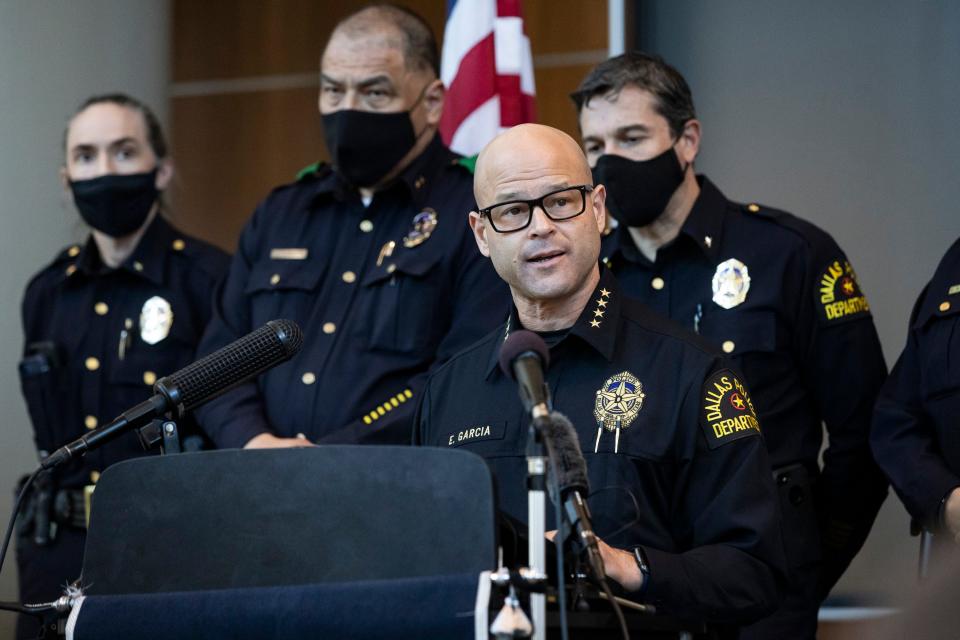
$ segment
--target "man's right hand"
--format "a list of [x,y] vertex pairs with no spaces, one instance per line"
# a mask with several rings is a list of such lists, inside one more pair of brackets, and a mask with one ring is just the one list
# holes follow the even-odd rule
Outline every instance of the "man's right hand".
[[244,449],[279,448],[307,447],[314,446],[309,440],[298,434],[298,437],[290,438],[284,438],[278,437],[270,433],[263,433],[256,436],[250,440],[244,445]]

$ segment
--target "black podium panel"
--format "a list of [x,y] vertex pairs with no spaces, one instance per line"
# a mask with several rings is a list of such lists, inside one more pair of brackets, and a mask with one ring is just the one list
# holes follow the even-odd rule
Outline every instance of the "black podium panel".
[[302,449],[228,450],[135,459],[119,463],[104,471],[94,495],[82,575],[86,593],[93,595],[163,592],[288,585],[472,573],[494,568],[496,561],[493,488],[489,470],[481,457],[464,451],[406,447],[328,446]]

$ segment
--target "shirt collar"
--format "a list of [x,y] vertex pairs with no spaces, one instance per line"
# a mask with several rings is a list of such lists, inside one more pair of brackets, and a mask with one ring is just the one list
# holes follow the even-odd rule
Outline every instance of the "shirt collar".
[[[129,272],[138,277],[142,277],[158,285],[162,284],[169,251],[179,239],[173,228],[161,215],[156,215],[141,238],[133,252],[117,269]],[[111,270],[103,262],[95,242],[91,235],[77,256],[74,263],[75,269],[69,271],[68,276],[76,272],[89,276],[101,275]]]
[[715,258],[718,253],[723,227],[724,214],[727,204],[726,198],[714,184],[704,175],[697,178],[700,185],[700,192],[680,232],[689,237],[710,259]]
[[[700,185],[700,192],[680,231],[680,236],[687,236],[709,259],[715,259],[718,255],[727,200],[715,185],[705,176],[701,175],[697,177]],[[649,262],[640,252],[625,225],[620,225],[614,233],[613,247],[610,255],[619,254],[629,262]]]
[[[440,136],[436,134],[420,155],[415,158],[395,179],[378,190],[378,193],[386,192],[399,188],[410,196],[416,206],[422,208],[427,204],[427,196],[430,192],[433,182],[438,180],[443,166],[456,163],[459,157],[448,149],[443,143]],[[340,174],[333,170],[318,181],[315,196],[330,195],[341,201],[351,198],[359,198],[358,191],[349,185]]]
[[[600,281],[574,325],[570,329],[569,334],[560,341],[557,346],[574,337],[581,340],[593,348],[608,361],[612,361],[614,355],[620,316],[622,295],[615,278],[610,270],[600,267]],[[512,331],[523,329],[515,305],[511,305],[511,310],[502,334],[494,342],[488,362],[485,376],[488,380],[498,368],[500,349]]]

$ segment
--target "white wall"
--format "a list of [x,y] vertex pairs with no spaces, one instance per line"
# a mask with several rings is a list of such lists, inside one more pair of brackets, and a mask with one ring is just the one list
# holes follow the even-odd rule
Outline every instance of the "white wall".
[[[16,370],[22,346],[19,306],[24,287],[30,276],[51,260],[62,246],[79,238],[80,231],[74,211],[64,203],[57,172],[62,161],[61,140],[66,119],[83,99],[93,93],[118,90],[130,93],[154,107],[163,120],[167,105],[169,0],[0,0],[0,237],[0,422],[0,519],[4,524],[12,506],[11,494],[16,478],[35,467],[36,458]],[[15,600],[15,562],[11,551],[0,577],[0,600]],[[14,615],[0,611],[0,638],[12,637]]]
[[[960,4],[946,0],[868,0],[793,2],[758,0],[719,2],[684,0],[639,0],[639,47],[664,55],[689,81],[704,131],[699,169],[709,175],[733,200],[762,202],[803,216],[831,232],[850,257],[869,299],[890,367],[903,347],[910,308],[948,246],[960,235],[960,127]],[[892,599],[915,580],[917,541],[907,537],[908,518],[895,496],[890,495],[867,545],[834,593]]]

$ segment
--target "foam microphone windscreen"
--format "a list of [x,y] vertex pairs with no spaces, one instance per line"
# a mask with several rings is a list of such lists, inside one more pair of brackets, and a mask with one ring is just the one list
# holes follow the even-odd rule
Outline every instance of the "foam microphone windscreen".
[[499,354],[499,363],[502,371],[510,378],[516,380],[513,364],[517,357],[526,352],[532,352],[540,358],[542,369],[546,370],[549,365],[549,351],[547,345],[539,335],[529,330],[519,330],[511,333],[501,347]]
[[234,387],[287,360],[297,353],[303,345],[303,335],[297,324],[289,320],[279,319],[270,321],[258,329],[172,374],[157,381],[154,387],[155,392],[166,396],[181,412],[188,411],[212,399]]
[[[589,483],[586,464],[575,428],[569,419],[561,413],[551,412],[548,418],[544,420],[540,428],[544,440],[550,444],[556,459],[557,483],[562,494],[574,489],[579,490],[584,497],[589,494]],[[552,490],[553,485],[548,483]]]

